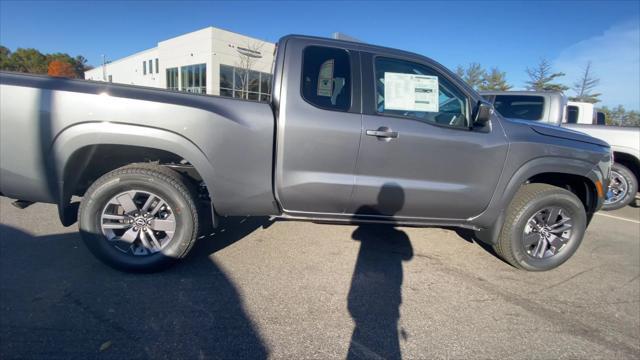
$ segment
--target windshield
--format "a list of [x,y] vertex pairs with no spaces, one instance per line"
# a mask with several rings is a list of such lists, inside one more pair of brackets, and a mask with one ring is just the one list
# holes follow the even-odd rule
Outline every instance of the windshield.
[[537,121],[542,119],[544,107],[544,97],[540,96],[514,95],[497,95],[494,104],[495,109],[504,117]]

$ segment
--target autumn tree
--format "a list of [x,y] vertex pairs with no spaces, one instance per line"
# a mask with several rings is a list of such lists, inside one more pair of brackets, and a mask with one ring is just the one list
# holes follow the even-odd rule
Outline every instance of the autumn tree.
[[493,67],[490,72],[484,72],[483,80],[479,87],[480,90],[503,91],[511,90],[512,86],[507,83],[506,77],[506,73],[500,71],[497,67]]
[[583,71],[581,78],[573,84],[573,89],[577,95],[569,99],[575,101],[585,102],[592,103],[596,103],[600,101],[598,98],[601,94],[599,93],[592,93],[593,89],[599,84],[599,79],[595,77],[591,70],[591,62],[589,61]]
[[62,61],[58,60],[52,60],[48,66],[48,70],[47,74],[50,76],[62,77],[73,78],[77,76],[72,65],[67,62]]
[[550,62],[545,58],[541,58],[539,63],[533,68],[527,68],[526,71],[530,79],[527,83],[527,90],[546,91],[565,91],[570,88],[560,83],[554,83],[553,81],[565,75],[563,72],[553,72]]

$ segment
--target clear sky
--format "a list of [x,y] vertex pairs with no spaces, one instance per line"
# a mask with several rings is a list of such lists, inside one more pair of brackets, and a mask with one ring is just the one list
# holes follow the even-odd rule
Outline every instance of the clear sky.
[[272,2],[142,1],[138,2],[100,1],[93,2],[73,1],[0,1],[0,43],[14,51],[18,47],[34,47],[43,52],[66,52],[72,55],[84,55],[92,65],[100,65],[102,53],[110,59],[117,59],[154,46],[159,41],[209,26],[214,26],[274,42],[281,36],[291,33],[328,36],[337,30],[370,43],[399,48],[426,55],[453,69],[456,65],[477,62],[488,68],[496,66],[507,73],[508,82],[522,89],[527,78],[525,71],[527,66],[534,66],[541,57],[549,58],[557,69],[566,72],[564,82],[570,86],[590,59],[594,72],[601,80],[598,91],[603,93],[603,104],[611,106],[622,104],[629,109],[640,109],[640,1],[535,1],[405,2],[392,1],[364,2]]

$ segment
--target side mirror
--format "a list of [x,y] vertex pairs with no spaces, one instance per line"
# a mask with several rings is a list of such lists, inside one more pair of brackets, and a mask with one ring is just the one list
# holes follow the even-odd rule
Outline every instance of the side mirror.
[[482,126],[486,125],[489,121],[494,111],[492,105],[488,103],[483,101],[479,101],[477,105],[475,110],[475,114],[473,120],[473,124],[477,126]]
[[599,125],[606,125],[605,114],[602,112],[597,112],[596,119],[596,124]]

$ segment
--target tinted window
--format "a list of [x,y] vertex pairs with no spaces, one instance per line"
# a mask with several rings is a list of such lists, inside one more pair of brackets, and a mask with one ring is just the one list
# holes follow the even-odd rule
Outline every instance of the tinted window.
[[192,65],[181,67],[182,83],[181,91],[204,94],[206,93],[206,64],[195,64],[197,65]]
[[568,106],[567,109],[567,123],[572,123],[574,124],[578,122],[579,112],[579,108],[576,106]]
[[159,73],[159,59],[157,58],[156,57],[155,62],[156,73]]
[[540,96],[508,95],[497,95],[494,104],[495,109],[503,116],[507,118],[514,118],[528,120],[541,120],[543,115],[544,105],[544,98]]
[[166,85],[167,89],[176,91],[179,90],[178,76],[178,69],[177,67],[175,68],[170,68],[166,69]]
[[302,91],[303,97],[310,103],[319,107],[340,110],[349,110],[351,103],[351,95],[350,62],[349,55],[345,50],[339,49],[314,46],[309,46],[304,51],[303,60]]
[[395,59],[377,58],[375,63],[376,79],[376,108],[378,113],[407,117],[428,123],[458,127],[467,127],[467,97],[457,89],[453,84],[429,67],[419,64]]
[[146,75],[147,72],[146,67],[146,61],[143,61],[143,75]]

